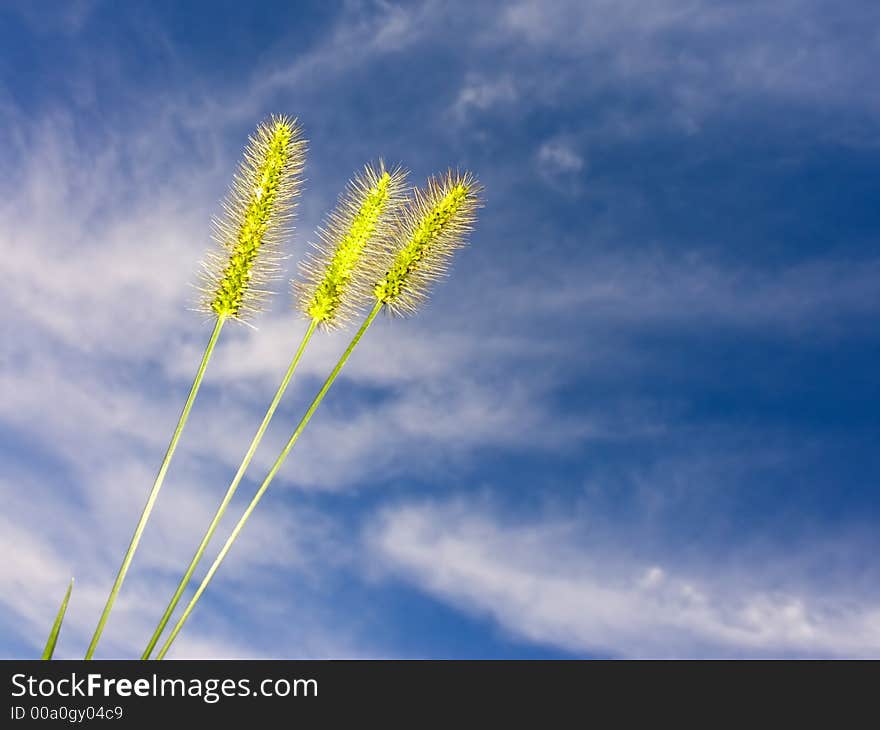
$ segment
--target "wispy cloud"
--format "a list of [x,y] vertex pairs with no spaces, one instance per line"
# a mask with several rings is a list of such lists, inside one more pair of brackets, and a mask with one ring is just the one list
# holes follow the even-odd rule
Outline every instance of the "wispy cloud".
[[564,136],[558,136],[542,143],[538,148],[536,155],[536,164],[540,175],[555,189],[571,194],[579,194],[584,188],[583,178],[586,161],[576,142]]
[[26,22],[31,31],[38,34],[55,33],[74,35],[82,30],[95,10],[97,4],[95,0],[72,0],[68,2],[54,4],[49,13],[46,8],[38,8],[31,3],[21,2],[10,3],[7,10],[15,13]]
[[778,271],[769,272],[753,266],[726,264],[695,251],[677,255],[648,251],[637,256],[599,255],[589,262],[587,276],[579,270],[576,275],[561,274],[561,281],[532,304],[548,312],[565,313],[575,311],[601,326],[618,327],[652,322],[678,328],[697,327],[708,323],[757,332],[771,331],[779,335],[795,335],[809,331],[812,336],[834,336],[842,333],[841,323],[845,322],[850,333],[855,323],[869,321],[880,308],[880,297],[876,285],[880,275],[880,260],[872,259],[850,262],[829,256],[791,264]]
[[832,102],[859,106],[877,113],[877,93],[864,88],[865,77],[880,50],[867,28],[877,17],[876,7],[858,3],[839,16],[832,6],[811,0],[787,0],[769,5],[761,2],[717,3],[706,0],[692,0],[683,3],[664,0],[613,2],[606,0],[558,2],[551,13],[537,0],[519,0],[503,10],[506,29],[533,46],[592,62],[585,83],[592,87],[610,82],[651,84],[678,104],[682,112],[699,115],[725,104],[724,97],[732,92],[824,104]]
[[429,3],[403,6],[385,2],[348,3],[330,33],[318,47],[299,55],[290,64],[277,64],[274,71],[257,73],[251,94],[265,95],[286,87],[300,88],[304,85],[319,85],[357,67],[389,54],[393,54],[418,43],[430,26],[425,17],[432,9]]
[[465,81],[453,106],[453,114],[460,121],[465,121],[473,110],[484,111],[509,105],[517,101],[519,94],[512,78],[508,76],[494,79],[487,79],[476,76],[468,76]]
[[555,139],[542,144],[538,151],[538,161],[550,173],[557,173],[578,172],[584,168],[584,159],[572,144],[561,139]]
[[[877,656],[880,652],[880,597],[874,593],[859,595],[826,595],[821,585],[805,585],[796,572],[807,573],[807,566],[786,564],[791,570],[786,581],[757,561],[733,570],[709,564],[681,567],[657,554],[634,555],[620,543],[578,539],[583,529],[571,520],[502,521],[478,503],[458,502],[408,504],[388,509],[369,534],[368,542],[391,570],[437,598],[494,621],[519,639],[557,647],[574,654],[655,657],[734,656]],[[798,558],[808,564],[812,556]]]

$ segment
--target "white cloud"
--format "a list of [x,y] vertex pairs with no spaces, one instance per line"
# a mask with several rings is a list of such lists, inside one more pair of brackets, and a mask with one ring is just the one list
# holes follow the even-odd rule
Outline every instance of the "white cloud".
[[507,311],[525,316],[577,315],[581,322],[589,321],[593,327],[623,332],[633,324],[673,328],[690,328],[710,325],[730,327],[756,333],[771,332],[779,336],[799,336],[808,332],[811,337],[833,338],[842,334],[856,334],[860,321],[866,326],[880,308],[880,292],[875,284],[880,276],[880,259],[850,261],[827,257],[800,260],[772,272],[745,265],[724,264],[712,256],[694,250],[671,254],[660,249],[633,253],[599,253],[584,260],[582,265],[559,273],[553,287],[546,287],[540,295],[524,300],[511,299]]
[[453,115],[463,122],[473,110],[483,111],[512,104],[518,100],[519,94],[511,76],[503,76],[499,78],[487,78],[471,75],[466,78],[453,107]]
[[578,538],[583,529],[571,519],[512,523],[501,521],[481,504],[459,502],[404,505],[387,510],[369,531],[368,543],[390,571],[414,583],[424,591],[467,612],[491,618],[515,637],[577,654],[601,654],[636,657],[751,656],[880,656],[880,595],[869,592],[863,595],[827,594],[824,586],[801,580],[815,555],[797,556],[807,567],[786,558],[782,577],[768,569],[782,558],[766,555],[737,569],[727,565],[679,566],[648,553],[642,554],[620,541]]
[[543,143],[538,150],[538,160],[545,172],[554,173],[573,173],[581,171],[584,166],[584,158],[570,142],[560,139],[555,139]]
[[[605,98],[596,113],[600,117],[614,116],[614,124],[600,123],[606,133],[670,126],[686,133],[698,131],[706,118],[717,113],[740,114],[744,101],[794,104],[821,109],[845,107],[862,110],[874,118],[880,109],[880,99],[869,80],[878,58],[878,46],[868,30],[876,25],[877,10],[858,3],[841,14],[837,7],[808,0],[783,0],[772,3],[749,2],[721,3],[705,0],[558,0],[550,13],[541,0],[519,0],[504,7],[495,42],[514,48],[526,83],[543,97],[559,100],[623,91],[627,95],[637,89],[642,98],[654,98],[654,105],[628,108]],[[545,58],[547,53],[558,62],[550,64],[529,63],[528,59]],[[861,134],[877,139],[866,127]]]
[[[152,474],[142,463],[116,460],[112,467],[89,474],[70,495],[63,495],[57,471],[54,482],[36,480],[25,472],[8,474],[0,483],[5,515],[0,520],[0,547],[9,558],[0,567],[0,607],[9,617],[3,640],[15,637],[38,654],[69,578],[77,579],[57,650],[60,658],[81,656],[94,628],[133,525],[143,505],[144,488]],[[200,484],[186,479],[186,469],[179,469],[166,486],[102,639],[99,655],[105,657],[133,656],[142,650],[162,611],[161,599],[169,598],[219,497],[218,484]],[[240,611],[258,627],[262,615],[291,609],[287,594],[278,594],[267,576],[281,574],[288,583],[314,580],[312,563],[331,567],[341,554],[334,526],[322,515],[302,505],[295,511],[259,510],[212,585],[210,593],[241,604]],[[238,657],[321,655],[318,637],[327,634],[314,611],[288,632],[284,620],[271,619],[275,643],[262,645],[256,636],[243,634],[237,615],[213,604],[210,598],[199,605],[198,619],[186,628],[175,647],[175,656]],[[217,532],[222,540],[244,505],[239,498]],[[334,646],[341,654],[360,652],[354,639],[337,636]],[[316,637],[302,636],[310,626]]]
[[326,39],[308,52],[299,54],[291,64],[277,64],[273,69],[263,69],[255,74],[251,92],[255,97],[266,96],[281,88],[300,87],[311,84],[319,85],[354,67],[417,44],[431,24],[424,17],[434,9],[428,3],[404,6],[383,2],[366,4],[348,4]]
[[550,184],[571,194],[579,193],[583,187],[581,183],[581,174],[585,167],[585,160],[574,141],[565,137],[556,137],[541,144],[537,151],[536,158],[539,174]]
[[70,2],[60,3],[51,8],[51,12],[47,12],[45,7],[41,8],[30,3],[13,3],[8,6],[4,10],[16,13],[27,25],[30,31],[37,34],[59,33],[69,35],[75,35],[85,27],[97,6],[95,0],[70,0]]

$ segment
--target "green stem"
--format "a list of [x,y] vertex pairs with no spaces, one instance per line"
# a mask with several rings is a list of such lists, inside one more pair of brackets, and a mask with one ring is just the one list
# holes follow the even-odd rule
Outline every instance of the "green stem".
[[254,455],[307,346],[318,325],[318,320],[313,319],[310,324],[264,417],[233,479],[189,565],[142,655],[141,660],[148,659],[173,613],[237,489]]
[[169,635],[157,656],[161,660],[165,655],[191,613],[236,539],[306,426],[328,391],[359,341],[380,311],[382,306],[381,302],[377,302],[365,321],[355,335],[315,397],[282,451],[271,467],[267,475],[242,516],[237,523],[190,601]]
[[130,565],[165,478],[170,463],[204,376],[205,371],[226,318],[218,317],[183,409],[150,493],[127,550],[85,656],[86,661],[92,658]]

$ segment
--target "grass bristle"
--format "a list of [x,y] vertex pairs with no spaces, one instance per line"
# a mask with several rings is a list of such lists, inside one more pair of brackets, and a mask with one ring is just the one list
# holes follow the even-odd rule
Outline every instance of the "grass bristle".
[[344,325],[366,300],[353,285],[358,269],[364,264],[363,258],[378,248],[371,243],[387,238],[393,228],[396,214],[404,196],[405,172],[398,168],[388,172],[381,160],[376,168],[367,164],[362,172],[351,180],[336,206],[317,233],[317,242],[312,243],[312,249],[300,266],[301,281],[293,283],[299,309],[308,317],[318,321],[325,329]]
[[410,200],[398,218],[393,233],[384,240],[382,251],[370,258],[372,266],[371,276],[364,281],[373,296],[394,314],[414,313],[427,296],[432,284],[447,273],[450,260],[455,251],[464,245],[468,234],[473,226],[480,203],[481,188],[473,174],[449,171],[445,175],[429,178],[425,187],[414,191]]
[[296,199],[300,191],[306,144],[297,121],[286,116],[272,116],[260,125],[250,140],[223,206],[223,215],[214,220],[214,239],[220,246],[208,253],[203,265],[202,290],[202,310],[217,316],[245,319],[260,311],[270,293],[267,288],[280,274],[281,244],[289,233],[292,224]]

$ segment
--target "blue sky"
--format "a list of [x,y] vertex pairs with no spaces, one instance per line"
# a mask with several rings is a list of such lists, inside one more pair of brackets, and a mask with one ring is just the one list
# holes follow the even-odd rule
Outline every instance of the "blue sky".
[[[190,311],[197,263],[209,244],[210,225],[248,133],[270,112],[299,116],[309,140],[307,181],[290,250],[289,274],[351,173],[378,156],[407,165],[415,182],[451,165],[474,170],[486,188],[486,204],[471,243],[418,318],[380,320],[358,349],[175,645],[174,657],[530,657],[880,656],[880,418],[880,332],[880,88],[880,7],[872,2],[656,0],[517,0],[473,3],[5,2],[0,9],[0,233],[4,269],[0,397],[0,656],[36,656],[70,574],[77,582],[57,655],[82,655],[182,403],[211,326]],[[284,287],[256,326],[225,331],[163,492],[97,654],[109,657],[139,654],[242,454],[305,326]],[[238,496],[241,510],[349,335],[316,337]]]

